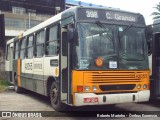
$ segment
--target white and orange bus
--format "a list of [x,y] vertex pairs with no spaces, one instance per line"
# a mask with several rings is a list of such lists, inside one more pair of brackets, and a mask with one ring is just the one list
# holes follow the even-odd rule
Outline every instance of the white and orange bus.
[[58,14],[44,22],[30,29],[17,37],[7,41],[6,58],[5,67],[6,65],[6,79],[14,84],[16,92],[21,92],[24,88],[46,96],[50,96],[51,103],[54,109],[59,111],[64,110],[66,105],[74,106],[97,105],[115,104],[119,103],[148,101],[150,96],[149,81],[149,71],[147,51],[147,46],[145,36],[145,24],[143,16],[140,14],[115,9],[105,8],[83,7],[78,6],[66,10]]

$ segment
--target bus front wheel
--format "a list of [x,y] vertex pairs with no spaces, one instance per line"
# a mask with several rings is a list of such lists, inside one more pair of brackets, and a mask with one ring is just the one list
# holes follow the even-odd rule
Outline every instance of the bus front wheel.
[[64,111],[65,110],[65,106],[67,106],[61,102],[59,98],[59,88],[56,82],[53,82],[51,86],[50,93],[50,99],[52,107],[57,111]]

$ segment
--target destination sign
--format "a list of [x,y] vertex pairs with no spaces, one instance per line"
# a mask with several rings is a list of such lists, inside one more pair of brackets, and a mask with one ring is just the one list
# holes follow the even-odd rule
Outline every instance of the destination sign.
[[139,17],[143,18],[142,15],[138,14],[130,13],[118,11],[105,10],[101,9],[95,10],[97,9],[79,9],[78,12],[78,19],[83,20],[90,19],[105,20],[111,21],[111,20],[128,22],[137,22],[144,23],[144,19],[139,19]]
[[112,19],[117,20],[120,21],[118,20],[124,21],[137,22],[137,16],[135,16],[123,13],[116,13],[109,11],[110,12],[106,12],[106,19]]

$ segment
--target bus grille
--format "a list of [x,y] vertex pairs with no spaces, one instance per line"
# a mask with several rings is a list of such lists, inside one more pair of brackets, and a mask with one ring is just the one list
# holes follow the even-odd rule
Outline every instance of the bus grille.
[[85,72],[84,75],[84,79],[85,79],[84,83],[86,84],[90,83],[95,84],[93,83],[97,84],[95,83],[100,84],[117,84],[117,83],[121,84],[125,83],[126,84],[131,84],[137,82],[141,82],[140,78],[136,77],[135,74],[136,73],[142,73],[140,72],[133,72],[135,71],[131,72],[125,71],[124,72],[120,71],[108,71],[106,72]]
[[123,84],[121,85],[101,85],[99,86],[102,91],[116,90],[133,90],[134,89],[136,85],[134,84]]
[[122,91],[129,90],[133,90],[136,86],[135,82],[136,83],[138,83],[142,82],[141,80],[143,77],[144,72],[132,71],[104,71],[106,72],[102,71],[93,71],[91,72],[85,72],[84,75],[84,84],[95,84],[99,85],[99,88],[103,91],[117,91],[124,90]]

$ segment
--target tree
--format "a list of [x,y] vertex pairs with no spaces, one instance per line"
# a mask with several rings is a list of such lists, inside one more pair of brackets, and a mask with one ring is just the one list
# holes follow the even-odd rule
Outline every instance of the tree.
[[160,18],[160,1],[157,5],[156,3],[156,7],[152,7],[154,8],[158,11],[152,13],[151,15],[155,16],[153,18],[153,19],[157,19]]

